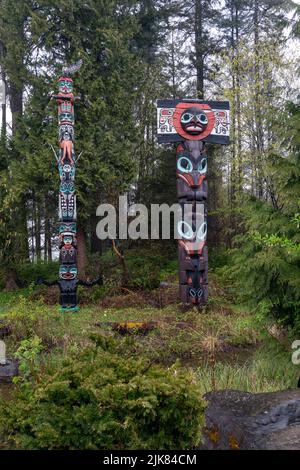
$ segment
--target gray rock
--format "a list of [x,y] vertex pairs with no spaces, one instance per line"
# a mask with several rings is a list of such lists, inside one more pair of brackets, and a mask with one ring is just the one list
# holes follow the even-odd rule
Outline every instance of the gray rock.
[[206,426],[204,430],[204,442],[201,449],[233,449],[300,450],[300,389],[254,394],[245,392],[230,390],[211,392],[205,395],[208,405],[205,414]]
[[8,360],[7,358],[5,366],[0,364],[0,383],[8,383],[12,381],[12,378],[18,375],[18,365],[17,361],[9,359]]

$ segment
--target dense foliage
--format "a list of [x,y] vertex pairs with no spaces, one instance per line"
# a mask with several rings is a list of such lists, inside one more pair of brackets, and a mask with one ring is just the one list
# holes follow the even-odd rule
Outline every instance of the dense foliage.
[[[280,323],[293,329],[292,334],[300,332],[300,117],[297,58],[287,51],[297,50],[299,38],[299,8],[290,0],[175,0],[167,2],[160,0],[0,0],[0,76],[6,96],[1,108],[0,162],[0,289],[18,289],[14,299],[5,291],[0,311],[7,313],[6,324],[13,332],[8,348],[19,361],[21,376],[17,379],[14,398],[0,404],[0,436],[8,447],[32,449],[189,449],[199,443],[204,406],[196,376],[176,365],[161,367],[163,352],[171,364],[174,357],[193,359],[205,352],[213,365],[203,375],[203,384],[210,381],[215,388],[215,373],[228,385],[227,368],[216,366],[215,352],[258,342],[260,325],[253,327],[251,322],[268,318],[280,324],[270,329],[281,336]],[[247,303],[258,316],[249,318],[229,310],[226,295],[214,284],[211,290],[207,316],[188,314],[180,326],[171,322],[182,319],[183,312],[177,308],[175,290],[157,289],[161,281],[170,281],[176,274],[176,245],[170,241],[131,241],[103,242],[96,238],[96,208],[101,203],[118,204],[118,197],[126,192],[130,203],[172,203],[176,201],[175,149],[157,145],[155,100],[159,98],[180,98],[229,99],[231,108],[231,144],[226,148],[208,146],[209,164],[209,245],[212,270],[221,266],[233,299]],[[84,64],[75,78],[75,91],[82,99],[76,103],[76,152],[84,151],[77,167],[78,232],[81,240],[80,253],[87,252],[82,277],[103,275],[104,284],[86,293],[80,287],[79,294],[88,311],[87,317],[62,318],[48,306],[57,301],[56,289],[46,291],[49,299],[32,286],[38,277],[53,279],[57,276],[57,197],[59,177],[50,146],[58,147],[56,107],[48,96],[57,89],[57,80],[63,65],[75,62],[80,58]],[[128,340],[116,342],[94,335],[92,346],[87,332],[99,327],[99,315],[106,322],[106,305],[148,305],[148,301],[160,308],[148,312],[150,320],[160,317],[164,303],[169,303],[164,326],[136,345]],[[270,356],[266,355],[249,369],[245,387],[259,374],[258,391],[276,374],[270,365]],[[281,380],[272,384],[291,386],[295,381],[295,372],[291,367],[288,381],[281,376],[289,358],[285,356],[276,370]],[[112,320],[128,318],[132,312],[111,309]],[[138,320],[142,313],[133,310]]]
[[[131,354],[132,349],[126,343],[121,346],[101,336],[94,336],[96,347],[89,347],[64,359],[62,364],[42,375],[35,384],[27,381],[21,383],[14,402],[2,404],[0,411],[0,434],[3,440],[9,440],[11,445],[16,445],[22,449],[184,449],[198,445],[203,417],[204,402],[201,398],[199,388],[192,373],[184,372],[175,365],[167,370],[152,364],[144,358],[138,358]],[[22,359],[22,351],[18,354]]]
[[240,234],[235,237],[235,247],[231,252],[231,267],[226,270],[233,278],[238,285],[240,296],[269,317],[271,315],[285,324],[289,324],[297,330],[300,331],[300,255],[299,216],[300,192],[299,140],[298,134],[299,108],[290,105],[288,118],[285,124],[286,136],[285,144],[290,153],[287,158],[281,155],[271,155],[269,163],[269,173],[272,177],[272,183],[277,185],[272,203],[266,203],[254,197],[244,198],[239,217],[241,225]]

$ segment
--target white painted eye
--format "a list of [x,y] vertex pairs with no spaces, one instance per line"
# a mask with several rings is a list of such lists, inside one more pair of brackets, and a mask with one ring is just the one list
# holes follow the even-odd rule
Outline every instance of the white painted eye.
[[188,173],[192,172],[193,168],[192,162],[186,157],[182,157],[178,159],[177,165],[177,169],[180,171],[184,173]]
[[179,222],[177,227],[179,236],[185,239],[191,240],[194,236],[194,233],[192,228],[188,223],[184,221],[181,221]]
[[189,293],[191,297],[195,298],[197,295],[196,290],[194,288],[190,288]]
[[205,222],[203,222],[198,230],[197,235],[197,239],[200,240],[204,240],[206,238],[207,230],[207,223]]
[[199,114],[197,114],[197,117],[196,115],[198,121],[202,124],[203,124],[203,125],[208,123],[208,119],[206,115],[203,113]]
[[202,158],[198,166],[198,172],[201,174],[205,174],[207,171],[207,158],[205,157],[203,158]]
[[193,118],[193,114],[189,113],[185,112],[187,113],[184,113],[181,117],[181,122],[184,124],[186,124],[190,122]]

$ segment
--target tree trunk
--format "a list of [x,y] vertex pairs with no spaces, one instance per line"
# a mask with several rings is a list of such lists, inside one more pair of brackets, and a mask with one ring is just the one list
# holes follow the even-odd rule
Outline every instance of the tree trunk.
[[51,240],[50,225],[50,221],[47,212],[45,212],[45,232],[44,259],[48,261],[52,261],[52,253]]
[[38,261],[41,259],[41,225],[40,210],[40,206],[37,202],[36,208],[35,221],[35,237],[36,253],[36,257]]
[[23,108],[23,87],[18,87],[11,83],[9,88],[10,104],[11,111],[12,117],[12,136],[14,136],[15,135],[18,128],[18,124],[20,117],[21,119]]
[[195,0],[195,22],[194,26],[195,30],[195,42],[196,64],[197,86],[197,98],[204,99],[204,68],[203,45],[203,27],[202,23],[203,21],[202,0]]
[[[231,152],[230,182],[230,199],[229,203],[231,208],[234,206],[236,193],[236,158],[237,150],[236,146],[237,124],[236,114],[237,110],[236,101],[236,72],[235,68],[236,54],[235,29],[234,28],[234,5],[232,0],[230,7],[231,23],[231,40],[232,62],[232,98],[231,121],[231,131],[232,135]],[[231,226],[235,225],[231,219]]]
[[11,270],[7,272],[5,286],[5,290],[8,291],[12,291],[17,289],[18,287],[16,280],[16,274],[15,270]]
[[236,60],[235,68],[236,72],[236,91],[235,89],[236,97],[236,107],[237,129],[237,166],[237,190],[239,194],[242,190],[242,142],[241,119],[241,102],[240,69],[239,63],[240,59],[239,50],[239,10],[237,5],[235,5],[234,25],[235,31],[235,38]]
[[6,108],[6,85],[5,76],[4,72],[1,72],[1,75],[0,75],[4,89],[3,90],[3,101],[1,105],[1,114],[2,120],[1,131],[1,135],[0,140],[1,138],[1,143],[4,147],[6,143],[6,127],[7,123]]
[[255,56],[254,71],[254,79],[255,93],[254,106],[255,122],[256,138],[257,160],[256,170],[255,168],[257,179],[257,195],[261,200],[263,197],[263,170],[261,162],[262,162],[264,149],[263,134],[262,102],[262,95],[260,71],[260,55],[259,50],[260,46],[259,41],[259,5],[258,0],[255,0],[254,7],[253,21],[254,27],[254,52]]

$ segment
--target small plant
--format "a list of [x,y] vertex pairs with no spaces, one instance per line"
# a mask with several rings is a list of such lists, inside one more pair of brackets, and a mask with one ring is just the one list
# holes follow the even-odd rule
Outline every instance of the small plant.
[[39,371],[38,358],[40,354],[43,349],[42,342],[40,338],[36,336],[32,338],[26,339],[21,341],[20,345],[14,355],[19,362],[19,370],[22,375],[14,378],[14,382],[16,383],[21,380],[24,381],[28,380],[31,375]]

